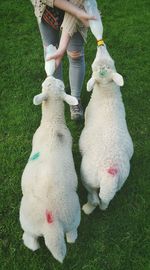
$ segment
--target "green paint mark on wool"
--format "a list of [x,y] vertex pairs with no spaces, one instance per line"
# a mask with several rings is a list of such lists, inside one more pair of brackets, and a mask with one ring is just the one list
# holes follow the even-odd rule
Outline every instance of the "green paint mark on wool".
[[33,155],[31,157],[29,160],[29,161],[33,161],[38,159],[40,155],[40,152],[38,152]]
[[100,78],[101,77],[104,77],[107,73],[107,71],[105,70],[101,70],[99,73]]

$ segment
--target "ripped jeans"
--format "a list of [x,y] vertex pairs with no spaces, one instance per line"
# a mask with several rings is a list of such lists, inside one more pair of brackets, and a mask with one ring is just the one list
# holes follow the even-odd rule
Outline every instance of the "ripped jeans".
[[[67,53],[69,61],[69,79],[70,83],[71,95],[77,97],[75,98],[80,99],[80,96],[83,83],[85,74],[85,70],[84,49],[84,42],[83,38],[79,32],[76,32],[71,38],[67,49]],[[43,20],[42,19],[40,24],[39,22],[39,27],[42,39],[44,49],[48,45],[52,44],[58,48],[60,36],[60,32],[54,29]],[[62,71],[62,65],[60,64],[55,73],[55,77],[59,79],[63,80]],[[44,58],[45,56],[45,51],[44,53]]]

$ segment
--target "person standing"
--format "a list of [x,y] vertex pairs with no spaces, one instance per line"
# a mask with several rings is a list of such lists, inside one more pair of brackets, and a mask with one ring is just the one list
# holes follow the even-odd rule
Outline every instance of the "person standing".
[[[87,14],[83,8],[84,0],[69,0],[71,1],[63,0],[31,0],[34,7],[35,15],[36,15],[42,39],[44,51],[44,57],[46,62],[46,47],[52,44],[58,48],[57,52],[54,57],[56,61],[56,71],[54,75],[57,78],[62,80],[62,69],[61,60],[67,48],[67,53],[69,61],[69,78],[71,91],[71,95],[76,97],[80,103],[74,106],[70,106],[71,118],[73,120],[79,120],[83,118],[83,111],[80,98],[83,83],[85,74],[84,44],[84,42],[86,39],[88,23],[89,20],[94,19],[94,17]],[[60,36],[60,30],[62,30],[61,39]]]

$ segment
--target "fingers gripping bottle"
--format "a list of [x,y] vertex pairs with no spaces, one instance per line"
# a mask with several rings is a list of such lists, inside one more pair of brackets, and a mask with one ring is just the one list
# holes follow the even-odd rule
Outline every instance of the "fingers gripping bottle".
[[85,0],[84,3],[84,7],[87,13],[92,16],[96,17],[96,20],[89,20],[89,23],[91,31],[95,37],[97,41],[97,45],[100,46],[104,46],[104,42],[102,38],[103,38],[103,27],[101,18],[100,13],[98,9],[96,0]]
[[49,46],[45,47],[46,53],[45,68],[45,69],[47,76],[52,76],[54,74],[56,66],[55,68],[55,61],[54,59],[47,61],[47,59],[51,56],[56,53],[57,50],[56,47],[51,44]]

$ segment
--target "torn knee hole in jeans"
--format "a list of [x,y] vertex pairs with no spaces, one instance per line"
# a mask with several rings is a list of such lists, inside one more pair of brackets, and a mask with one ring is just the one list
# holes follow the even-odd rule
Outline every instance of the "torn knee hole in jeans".
[[67,51],[68,56],[69,56],[73,59],[77,59],[81,57],[83,54],[81,51]]

